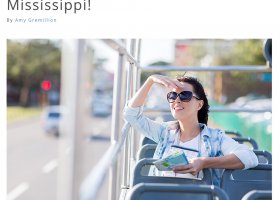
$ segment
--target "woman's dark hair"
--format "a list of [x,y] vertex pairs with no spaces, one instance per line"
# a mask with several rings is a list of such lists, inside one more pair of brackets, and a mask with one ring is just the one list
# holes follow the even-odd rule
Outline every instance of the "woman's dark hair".
[[194,92],[199,98],[199,99],[204,101],[204,103],[202,107],[198,112],[198,119],[199,123],[202,123],[207,125],[208,119],[209,106],[207,97],[206,96],[204,89],[202,85],[196,78],[188,76],[183,76],[176,79],[180,82],[185,82],[192,85],[193,87]]

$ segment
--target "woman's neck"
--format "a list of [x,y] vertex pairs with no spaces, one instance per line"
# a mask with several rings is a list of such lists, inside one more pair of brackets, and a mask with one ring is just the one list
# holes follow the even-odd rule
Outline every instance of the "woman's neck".
[[191,121],[185,122],[179,121],[180,130],[181,132],[180,137],[180,141],[185,142],[190,140],[196,137],[200,132],[199,122],[196,120]]

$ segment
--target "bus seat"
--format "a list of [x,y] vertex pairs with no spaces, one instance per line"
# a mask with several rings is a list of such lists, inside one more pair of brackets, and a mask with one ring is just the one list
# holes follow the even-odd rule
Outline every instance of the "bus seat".
[[253,190],[249,192],[243,196],[242,200],[271,200],[272,198],[272,190]]
[[222,177],[221,184],[221,188],[225,190],[225,191],[231,199],[240,199],[248,192],[252,190],[271,190],[272,188],[272,165],[268,164],[259,164],[257,167],[246,170],[230,170],[228,169],[224,170]]
[[143,138],[140,144],[142,144],[139,146],[142,146],[146,144],[156,144],[154,141],[146,137],[143,137]]
[[138,151],[137,156],[137,160],[140,160],[144,158],[152,158],[154,154],[155,150],[157,146],[156,144],[144,144],[146,145],[142,146],[140,150]]
[[[140,160],[144,158],[152,158],[155,151],[157,145],[155,144],[145,144],[145,145],[141,147],[141,148],[138,152],[138,157],[137,155],[138,160]],[[254,150],[254,153],[258,156],[259,162],[259,163],[264,164],[272,164],[272,156],[270,152],[263,150]],[[256,147],[257,145],[250,137],[250,141],[253,141],[253,145]],[[247,138],[245,138],[246,140],[247,142]],[[242,139],[243,141],[243,138]]]
[[204,175],[202,179],[192,179],[175,177],[155,176],[148,176],[148,172],[147,167],[150,167],[156,159],[146,158],[137,162],[137,163],[134,169],[132,179],[132,186],[133,186],[139,183],[169,183],[188,184],[206,184],[211,185],[212,183],[212,177],[210,169],[203,169],[203,175]]
[[205,200],[216,199],[217,196],[219,200],[229,200],[229,198],[225,192],[221,189],[213,185],[195,185],[191,184],[187,185],[177,184],[155,183],[140,183],[133,187],[127,196],[127,200],[153,200],[157,199],[164,200],[172,200],[170,199],[183,200],[189,199],[194,200]]
[[[144,158],[152,158],[154,154],[155,150],[157,146],[156,144],[146,144],[139,150],[137,156],[137,160],[140,160]],[[257,155],[259,163],[262,164],[272,164],[272,156],[270,152],[263,150],[253,150],[256,155]]]
[[270,152],[263,150],[253,150],[254,152],[257,156],[260,164],[272,164],[272,154]]
[[257,142],[253,139],[249,137],[248,138],[238,137],[233,137],[235,138],[231,138],[233,139],[241,144],[245,144],[250,146],[252,150],[255,149],[253,150],[258,150],[258,146]]
[[242,134],[240,132],[236,131],[227,131],[229,130],[225,131],[226,134],[233,138],[234,137],[242,137]]

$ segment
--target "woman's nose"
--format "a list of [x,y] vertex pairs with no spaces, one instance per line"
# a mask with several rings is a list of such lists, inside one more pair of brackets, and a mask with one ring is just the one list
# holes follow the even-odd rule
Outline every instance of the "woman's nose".
[[180,103],[181,101],[180,97],[178,96],[180,95],[178,95],[174,102],[175,103]]

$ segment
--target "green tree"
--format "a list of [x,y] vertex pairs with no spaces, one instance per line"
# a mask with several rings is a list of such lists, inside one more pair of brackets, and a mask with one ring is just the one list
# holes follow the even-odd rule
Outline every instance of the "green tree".
[[47,78],[59,80],[60,74],[60,65],[61,55],[60,48],[53,42],[49,40],[35,40],[21,41],[7,40],[7,78],[8,84],[12,84],[20,89],[20,106],[28,106],[29,97],[29,93],[31,88],[39,88],[41,81]]
[[[237,65],[241,66],[246,65],[265,65],[266,61],[263,54],[263,40],[255,39],[248,40],[237,40],[232,43],[230,48],[226,51],[222,48],[217,48],[216,53],[214,59],[214,65]],[[223,72],[223,93],[228,97],[228,101],[234,101],[237,97],[251,93],[255,93],[259,95],[271,96],[271,82],[263,82],[259,77],[263,75],[262,73],[246,72],[234,71],[229,72]]]
[[[152,76],[150,75],[157,73],[155,74],[160,74],[164,75],[166,73],[162,72],[147,72],[143,71],[141,74],[141,84],[143,84],[149,76]],[[170,65],[170,63],[160,60],[158,61],[157,61],[153,63],[149,64],[149,66],[166,66]]]

